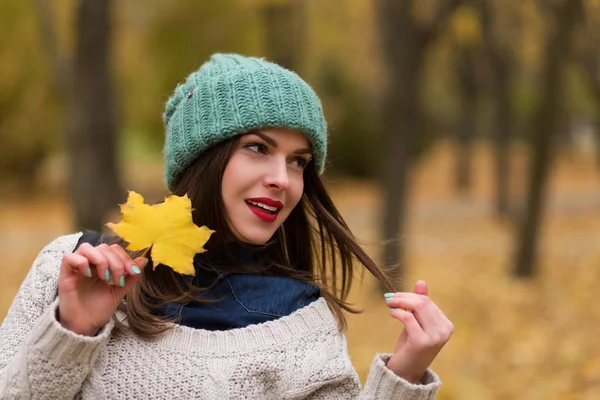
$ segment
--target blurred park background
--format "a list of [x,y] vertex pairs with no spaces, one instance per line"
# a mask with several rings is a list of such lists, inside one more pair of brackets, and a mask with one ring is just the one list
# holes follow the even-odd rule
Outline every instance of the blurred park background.
[[[166,194],[162,181],[162,114],[165,102],[179,82],[217,51],[265,57],[299,72],[321,95],[330,127],[331,143],[325,181],[350,226],[373,257],[393,270],[399,288],[410,291],[417,278],[429,282],[431,296],[455,324],[455,333],[432,366],[444,381],[438,399],[600,399],[600,302],[595,295],[600,275],[600,0],[121,0],[0,0],[0,254],[2,261],[0,287],[0,320],[4,315],[38,251],[56,236],[83,229],[101,229],[104,223],[118,220],[117,204],[126,201],[126,190],[135,190],[154,203]],[[352,287],[351,300],[365,312],[349,318],[349,345],[354,364],[364,381],[374,352],[390,352],[402,327],[389,316],[380,288],[367,276]]]

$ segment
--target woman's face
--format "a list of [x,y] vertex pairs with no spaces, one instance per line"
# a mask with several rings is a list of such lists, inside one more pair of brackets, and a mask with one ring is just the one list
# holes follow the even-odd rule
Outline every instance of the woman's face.
[[264,244],[270,239],[287,218],[302,197],[304,185],[303,172],[311,157],[310,145],[307,138],[300,132],[284,128],[265,128],[241,136],[224,171],[222,183],[222,194],[230,226],[237,238],[250,244]]

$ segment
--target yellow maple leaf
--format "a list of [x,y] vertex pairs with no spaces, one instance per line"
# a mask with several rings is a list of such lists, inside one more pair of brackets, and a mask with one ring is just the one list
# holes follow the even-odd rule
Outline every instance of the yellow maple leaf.
[[194,254],[205,252],[204,246],[214,231],[205,226],[199,227],[193,223],[191,202],[187,195],[181,196],[171,195],[162,203],[154,205],[145,204],[143,196],[133,191],[129,191],[127,203],[121,205],[123,220],[116,224],[110,223],[106,225],[128,243],[127,250],[136,251],[151,249],[151,257],[155,268],[159,264],[167,265],[180,274],[193,275],[195,271],[193,265]]

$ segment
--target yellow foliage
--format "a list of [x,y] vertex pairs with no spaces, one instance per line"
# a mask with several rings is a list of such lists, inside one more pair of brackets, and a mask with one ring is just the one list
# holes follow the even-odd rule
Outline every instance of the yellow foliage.
[[467,46],[471,46],[478,45],[481,41],[481,37],[482,27],[476,11],[473,7],[468,6],[464,6],[457,9],[454,13],[450,22],[451,28],[459,44]]
[[593,28],[590,30],[594,31],[594,27],[596,27],[600,21],[600,0],[588,0],[584,2],[585,6],[586,17],[587,23]]
[[243,4],[247,4],[258,7],[269,6],[273,6],[284,5],[288,4],[291,0],[241,0],[242,5]]
[[[407,248],[408,259],[404,266],[403,284],[408,291],[417,279],[424,279],[429,285],[429,294],[454,324],[454,334],[431,366],[443,381],[437,400],[563,400],[570,399],[595,400],[600,398],[600,343],[597,339],[600,322],[600,304],[597,300],[600,254],[600,213],[593,203],[582,203],[583,199],[592,198],[597,175],[594,159],[577,153],[557,155],[540,242],[539,275],[532,279],[522,281],[511,276],[514,239],[514,227],[492,219],[490,202],[493,198],[492,149],[477,148],[474,158],[472,199],[454,197],[450,172],[456,159],[451,143],[433,148],[426,163],[413,173],[413,209],[410,222],[402,238]],[[366,273],[365,279],[354,283],[348,301],[365,312],[349,316],[347,336],[350,355],[362,381],[366,380],[374,353],[392,351],[403,326],[392,318],[374,280]],[[375,185],[353,183],[333,191],[332,196],[350,226],[363,242],[373,243],[366,251],[375,256],[381,254],[375,212],[381,204],[380,189]],[[520,185],[526,175],[522,167],[527,165],[528,152],[512,148],[513,185]]]
[[187,195],[181,197],[173,195],[166,198],[164,203],[153,205],[145,204],[142,196],[136,192],[130,191],[126,204],[121,205],[123,219],[119,224],[108,223],[107,226],[117,233],[121,238],[129,243],[127,249],[131,251],[138,251],[151,248],[151,256],[155,268],[159,263],[171,267],[176,273],[194,275],[193,259],[195,254],[205,252],[203,246],[214,232],[205,226],[199,227],[193,223],[191,212],[191,202]]

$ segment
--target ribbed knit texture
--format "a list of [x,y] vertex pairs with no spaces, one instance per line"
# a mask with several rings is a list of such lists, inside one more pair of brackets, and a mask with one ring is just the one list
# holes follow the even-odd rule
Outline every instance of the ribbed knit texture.
[[164,149],[165,167],[165,182],[171,191],[183,172],[202,152],[219,142],[254,129],[269,127],[284,127],[299,130],[307,136],[312,147],[314,161],[319,172],[323,172],[327,149],[327,128],[320,100],[312,88],[295,73],[280,66],[262,59],[234,54],[215,54],[196,71],[190,74],[183,84],[178,85],[168,102],[163,116],[166,132]]
[[[228,331],[209,331],[177,326],[161,338],[144,342],[129,331],[114,333],[112,321],[95,337],[79,336],[63,328],[55,318],[59,300],[55,298],[60,264],[63,253],[72,251],[80,235],[63,236],[47,246],[39,255],[19,291],[0,329],[0,399],[209,399],[369,399],[432,400],[441,384],[436,375],[429,370],[418,386],[398,377],[384,366],[390,355],[376,355],[363,391],[349,358],[345,336],[338,331],[335,318],[322,298],[292,314],[277,320]],[[124,314],[118,311],[116,316],[124,321]]]

